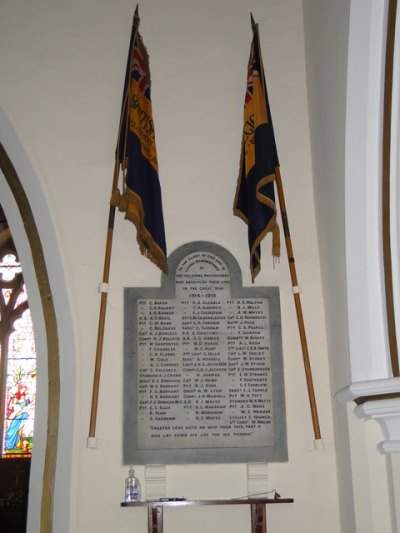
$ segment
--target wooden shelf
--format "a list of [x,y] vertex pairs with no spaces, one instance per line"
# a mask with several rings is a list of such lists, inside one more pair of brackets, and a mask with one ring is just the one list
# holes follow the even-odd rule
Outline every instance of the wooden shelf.
[[148,533],[163,533],[163,510],[165,507],[169,508],[210,505],[213,506],[246,505],[250,505],[251,509],[251,533],[267,533],[266,516],[266,505],[275,504],[294,503],[293,498],[238,498],[236,499],[191,500],[169,501],[151,501],[129,502],[122,502],[121,507],[148,507]]

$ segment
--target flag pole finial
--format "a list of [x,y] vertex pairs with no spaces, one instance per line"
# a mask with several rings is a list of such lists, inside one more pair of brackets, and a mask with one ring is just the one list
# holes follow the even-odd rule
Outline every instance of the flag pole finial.
[[139,4],[137,3],[135,10],[133,19],[133,23],[137,25],[140,20],[139,15]]
[[250,12],[251,23],[253,31],[257,30],[256,29],[256,25],[257,26],[254,19],[253,14]]

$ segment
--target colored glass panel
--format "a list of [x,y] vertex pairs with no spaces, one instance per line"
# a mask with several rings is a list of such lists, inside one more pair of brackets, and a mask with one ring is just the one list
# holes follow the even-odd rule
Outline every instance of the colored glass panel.
[[16,274],[22,271],[20,264],[16,259],[15,255],[11,254],[5,254],[0,262],[0,273],[2,281],[10,281],[14,278]]
[[[6,367],[5,396],[1,454],[3,458],[30,457],[33,444],[34,418],[36,393],[36,354],[31,314],[28,307],[13,323],[5,352],[6,361],[2,362]],[[21,268],[14,255],[9,254],[4,256],[0,264],[0,277],[2,281],[7,282],[13,280],[16,274],[21,272]],[[11,296],[14,290],[18,290],[18,296],[13,306],[14,310],[21,304],[27,301],[26,286],[22,283],[18,288],[12,287],[2,287],[3,298],[6,305],[10,302]]]

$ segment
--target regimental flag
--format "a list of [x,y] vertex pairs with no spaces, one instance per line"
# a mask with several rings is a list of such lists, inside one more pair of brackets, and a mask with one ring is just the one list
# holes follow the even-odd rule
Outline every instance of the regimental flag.
[[274,189],[275,171],[279,168],[279,163],[265,81],[261,55],[259,47],[258,30],[252,17],[253,35],[248,66],[247,87],[244,106],[244,122],[241,152],[240,168],[233,209],[235,215],[240,217],[248,226],[248,238],[250,253],[250,268],[253,283],[260,270],[261,254],[260,244],[267,233],[272,232],[273,246],[273,256],[277,258],[280,254],[279,229],[277,223],[277,212]]
[[138,30],[140,20],[136,6],[133,22],[124,87],[120,124],[116,152],[116,163],[117,171],[122,171],[123,181],[121,194],[116,184],[112,194],[111,201],[112,205],[118,206],[119,210],[125,212],[125,218],[133,222],[137,230],[137,239],[141,252],[159,267],[162,271],[167,272],[167,256],[163,216],[161,190],[159,181],[154,126],[152,113],[151,94],[151,85],[148,54]]

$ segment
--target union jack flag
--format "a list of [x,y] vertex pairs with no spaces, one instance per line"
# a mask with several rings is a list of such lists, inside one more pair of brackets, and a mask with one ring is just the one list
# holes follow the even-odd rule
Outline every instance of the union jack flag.
[[253,25],[253,35],[248,66],[244,110],[244,123],[242,137],[240,167],[234,202],[234,214],[242,219],[248,225],[248,239],[250,254],[250,268],[253,283],[261,267],[261,243],[267,233],[272,232],[273,256],[278,257],[280,253],[279,232],[277,221],[277,210],[274,190],[275,170],[279,163],[270,111],[257,34]]
[[251,56],[249,62],[247,81],[247,88],[245,96],[245,105],[247,105],[251,100],[253,98],[254,78],[260,76],[259,72],[257,68],[257,62],[254,54],[254,50],[252,47],[251,52]]
[[151,99],[151,80],[148,54],[139,32],[139,21],[138,8],[136,8],[133,22],[124,87],[119,133],[117,142],[116,155],[118,169],[122,170],[122,195],[118,188],[114,189],[111,200],[112,204],[118,206],[119,210],[125,212],[125,218],[133,222],[137,230],[137,239],[141,252],[162,270],[167,273],[167,258],[161,192],[158,174],[158,167]]
[[132,76],[138,83],[140,89],[143,94],[149,99],[151,98],[150,91],[150,72],[148,66],[148,62],[149,60],[147,52],[144,46],[141,37],[137,32],[136,36],[136,40],[133,52],[132,65]]

